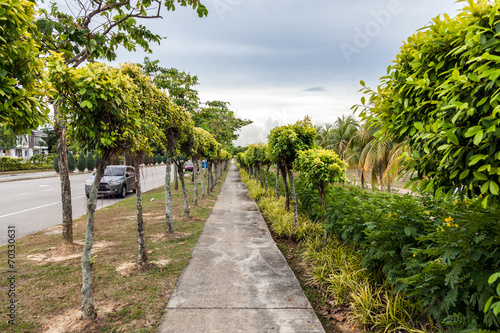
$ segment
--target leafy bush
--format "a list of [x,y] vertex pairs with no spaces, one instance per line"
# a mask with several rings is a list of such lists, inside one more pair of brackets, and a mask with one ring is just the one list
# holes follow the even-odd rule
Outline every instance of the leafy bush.
[[[481,199],[473,200],[436,201],[426,196],[417,197],[365,191],[358,188],[335,185],[327,189],[327,213],[324,222],[328,234],[351,244],[358,249],[363,267],[368,269],[378,283],[390,283],[396,292],[402,290],[410,297],[414,297],[418,302],[436,321],[438,326],[455,330],[478,329],[496,329],[500,327],[498,320],[491,311],[484,315],[482,310],[495,289],[487,283],[488,277],[500,268],[500,216],[497,210],[481,208]],[[312,218],[322,218],[319,196],[311,187],[298,186],[297,196],[301,202],[301,208]]]
[[96,161],[93,155],[92,154],[88,154],[86,160],[86,166],[87,170],[92,171],[94,170],[96,165]]
[[69,172],[73,172],[76,168],[76,161],[72,153],[69,153],[67,157],[68,167]]
[[86,168],[86,159],[83,153],[80,153],[80,154],[77,160],[77,168],[80,172],[84,172]]
[[58,159],[57,156],[55,156],[52,161],[52,165],[54,170],[55,170],[56,173],[59,173]]
[[2,157],[1,158],[2,168],[2,172],[5,171],[13,171],[20,170],[22,169],[22,165],[24,161],[23,158],[13,158],[6,156]]

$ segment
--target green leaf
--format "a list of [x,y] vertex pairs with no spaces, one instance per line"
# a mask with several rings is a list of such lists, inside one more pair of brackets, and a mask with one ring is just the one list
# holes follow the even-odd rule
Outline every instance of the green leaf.
[[482,180],[486,181],[488,180],[487,176],[480,172],[475,172],[473,173],[474,175],[474,179],[477,180]]
[[467,169],[465,170],[460,174],[459,179],[460,180],[461,180],[468,176],[468,175],[470,171],[471,170]]
[[498,195],[499,193],[499,185],[492,181],[490,181],[490,192],[495,195]]
[[479,162],[481,160],[483,160],[487,158],[489,156],[481,154],[477,154],[472,156],[470,162],[469,161],[469,166],[472,166]]
[[454,80],[458,80],[460,76],[460,72],[456,69],[452,72],[452,77]]
[[423,124],[420,122],[418,122],[414,124],[414,126],[418,131],[423,132],[425,131]]
[[448,138],[453,144],[458,145],[459,145],[459,141],[458,138],[453,131],[449,130],[451,131],[447,131],[446,134]]
[[488,284],[492,284],[493,283],[499,278],[500,278],[500,272],[498,272],[493,274],[489,277],[488,282]]
[[485,305],[484,310],[485,314],[488,311],[494,298],[493,296],[489,298]]
[[474,138],[474,141],[473,141],[476,146],[478,146],[481,142],[483,138],[484,133],[481,129],[481,131],[477,132]]
[[87,107],[87,108],[92,109],[93,107],[92,103],[90,101],[86,100],[82,102],[81,105],[82,108]]

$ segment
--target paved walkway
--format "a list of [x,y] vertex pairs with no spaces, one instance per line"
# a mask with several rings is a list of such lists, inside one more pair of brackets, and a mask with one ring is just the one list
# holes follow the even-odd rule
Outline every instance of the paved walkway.
[[247,188],[241,181],[237,168],[233,163],[213,210],[207,221],[202,234],[193,252],[192,257],[182,274],[169,301],[159,333],[182,332],[193,333],[216,332],[232,333],[275,332],[287,333],[298,332],[324,332],[323,328],[288,264],[275,244],[265,223],[254,201],[249,197]]

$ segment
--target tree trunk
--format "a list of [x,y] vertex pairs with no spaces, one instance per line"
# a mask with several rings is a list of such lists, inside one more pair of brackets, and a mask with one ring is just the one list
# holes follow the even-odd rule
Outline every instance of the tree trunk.
[[325,213],[326,213],[326,205],[324,192],[324,188],[319,187],[318,189],[319,191],[321,201],[322,205],[322,207]]
[[290,183],[291,193],[293,210],[294,222],[294,227],[297,228],[298,228],[299,224],[298,218],[298,214],[297,201],[295,191],[294,183],[293,174],[292,170],[288,170],[289,179]]
[[205,193],[204,180],[204,177],[203,162],[201,159],[199,162],[200,173],[201,181],[201,191],[202,197]]
[[143,213],[142,196],[142,192],[140,180],[140,167],[142,160],[142,153],[138,153],[138,154],[134,156],[133,162],[135,170],[135,177],[134,177],[136,193],[136,204],[137,226],[138,248],[138,264],[143,265],[147,263],[146,245],[144,233]]
[[67,157],[66,127],[63,119],[58,118],[58,105],[54,103],[54,111],[56,120],[54,128],[57,142],[56,147],[56,151],[58,158],[58,164],[61,187],[62,211],[62,238],[64,244],[73,244],[72,214],[72,208],[71,189]]
[[177,167],[174,167],[174,190],[178,190],[178,171]]
[[82,304],[81,308],[82,314],[82,319],[87,320],[92,320],[97,319],[92,297],[92,264],[91,259],[92,255],[91,251],[92,249],[94,230],[95,214],[99,184],[104,172],[109,156],[104,156],[102,161],[97,164],[96,173],[87,204],[87,215],[85,239],[81,262],[82,272]]
[[276,173],[275,190],[275,198],[278,199],[279,199],[279,177],[280,171],[278,166],[277,165]]
[[365,187],[365,179],[364,170],[362,170],[361,173],[361,188],[364,189]]
[[270,166],[268,163],[266,171],[265,184],[265,191],[267,194],[268,188],[269,173],[270,171]]
[[177,163],[178,173],[180,180],[182,188],[184,200],[184,216],[188,218],[190,213],[189,209],[189,205],[186,187],[185,182],[182,162],[178,161]]
[[172,202],[171,185],[171,181],[172,161],[170,155],[171,152],[167,152],[168,157],[167,158],[166,165],[165,186],[164,184],[165,190],[166,213],[166,220],[167,232],[171,234],[175,233],[174,223],[172,211]]
[[285,208],[288,212],[290,209],[290,197],[287,179],[287,174],[286,169],[284,166],[280,166],[282,177],[284,183],[285,197]]
[[211,163],[209,164],[210,174],[210,191],[213,191],[214,186],[215,187],[214,183],[213,170],[213,163]]
[[197,167],[197,162],[196,158],[194,158],[192,159],[193,163],[193,167],[194,183],[194,199],[193,206],[197,206],[198,204],[198,186]]
[[211,173],[211,162],[207,160],[207,192],[206,192],[208,196],[210,194],[211,184],[212,184]]
[[262,173],[260,165],[258,166],[258,170],[260,181],[261,187],[264,187]]

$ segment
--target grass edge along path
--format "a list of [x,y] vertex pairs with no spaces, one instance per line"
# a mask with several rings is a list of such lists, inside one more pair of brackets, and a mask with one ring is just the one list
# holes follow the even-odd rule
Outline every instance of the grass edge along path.
[[[166,308],[167,303],[181,273],[191,257],[191,253],[201,233],[227,174],[226,170],[214,191],[200,200],[197,207],[192,206],[194,185],[189,174],[186,179],[191,211],[190,219],[183,217],[184,207],[182,189],[172,191],[173,211],[176,231],[174,235],[166,235],[164,191],[162,185],[156,189],[143,193],[144,222],[148,267],[139,267],[135,264],[137,259],[137,247],[136,202],[135,196],[130,196],[114,205],[106,207],[96,212],[96,223],[92,253],[93,261],[93,297],[98,317],[96,321],[89,323],[80,320],[81,292],[81,268],[80,264],[85,228],[85,215],[74,220],[74,246],[62,247],[60,225],[16,240],[15,261],[16,274],[9,273],[7,245],[0,247],[2,258],[0,266],[0,332],[156,332]],[[8,324],[8,306],[11,300],[15,300],[15,325]],[[15,294],[11,298],[8,293],[12,281],[7,280],[15,274]]]
[[426,332],[436,328],[427,326],[429,322],[413,322],[411,310],[416,307],[400,293],[393,294],[390,286],[375,284],[366,270],[362,268],[361,257],[353,247],[331,238],[324,244],[324,229],[321,223],[310,220],[303,215],[299,216],[299,228],[293,228],[293,212],[284,210],[284,198],[275,199],[274,186],[269,188],[268,193],[254,180],[249,180],[247,172],[240,167],[241,181],[247,185],[250,195],[256,202],[264,218],[268,224],[274,239],[300,282],[326,332],[362,332],[362,328],[372,332]]

